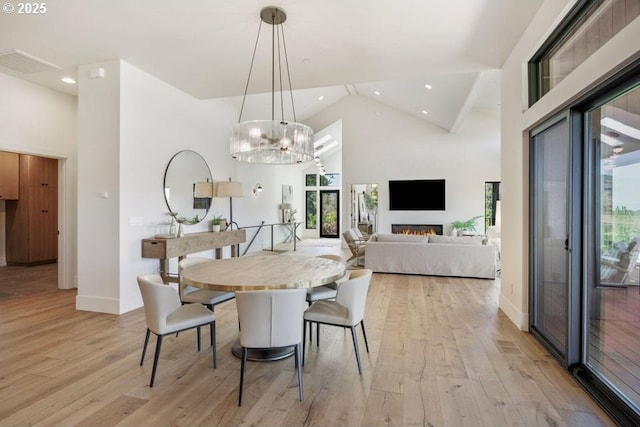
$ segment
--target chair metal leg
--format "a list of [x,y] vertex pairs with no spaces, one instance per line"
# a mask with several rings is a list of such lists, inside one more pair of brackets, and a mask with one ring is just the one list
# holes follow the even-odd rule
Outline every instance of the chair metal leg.
[[303,330],[302,349],[302,366],[304,366],[305,360],[306,338],[306,332],[307,324],[309,324],[309,328],[311,331],[311,323],[305,320],[304,320],[303,326]]
[[158,363],[159,357],[160,352],[163,339],[163,335],[158,335],[153,365],[151,378],[150,383],[150,387],[153,387],[156,371]]
[[217,368],[217,357],[216,340],[215,321],[209,324],[210,328],[210,339],[212,348],[213,366],[215,368]]
[[150,329],[147,328],[146,333],[142,354],[140,362],[140,367],[141,365],[142,367],[145,356],[148,343],[150,334]]
[[199,353],[201,350],[201,328],[199,327],[197,327],[197,349]]
[[295,347],[295,361],[297,368],[298,377],[299,385],[299,395],[300,401],[303,401],[303,388],[302,369],[300,361],[300,358],[301,346],[299,342]]
[[360,324],[362,329],[364,339],[367,352],[368,354],[369,352],[369,350],[367,338],[364,324],[364,320],[362,320]]
[[320,335],[320,323],[318,322],[316,322],[316,337],[317,347],[319,347]]
[[242,398],[243,387],[243,383],[247,358],[247,354],[248,352],[246,347],[242,347],[242,354],[241,365],[240,378],[239,393],[238,406],[241,406]]
[[355,326],[353,326],[349,329],[351,329],[352,339],[353,339],[354,347],[356,355],[356,359],[358,367],[359,374],[362,375],[361,363],[356,332]]

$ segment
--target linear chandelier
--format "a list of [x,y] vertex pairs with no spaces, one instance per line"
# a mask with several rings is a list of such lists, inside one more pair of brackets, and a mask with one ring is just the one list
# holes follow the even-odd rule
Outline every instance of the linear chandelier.
[[[296,121],[295,109],[293,98],[283,24],[287,17],[284,9],[272,6],[262,8],[260,15],[261,20],[254,49],[238,122],[233,126],[230,141],[230,156],[244,162],[266,164],[293,164],[311,161],[314,157],[313,130],[309,127]],[[263,21],[272,26],[271,67],[271,120],[254,120],[242,122],[242,116]],[[293,121],[288,121],[284,119],[283,69],[282,58],[284,62],[290,95]],[[280,119],[275,119],[276,109],[276,80],[279,84]]]

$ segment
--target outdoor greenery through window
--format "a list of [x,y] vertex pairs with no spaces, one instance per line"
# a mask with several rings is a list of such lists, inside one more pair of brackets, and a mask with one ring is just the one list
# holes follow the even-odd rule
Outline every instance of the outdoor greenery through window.
[[532,105],[561,81],[640,14],[640,0],[580,0],[557,29],[532,59],[529,65],[530,73],[529,85],[530,89],[529,103]]
[[485,182],[485,216],[484,214],[485,222],[485,233],[489,228],[489,227],[497,225],[496,222],[496,204],[500,197],[499,190],[500,182]]
[[306,191],[306,198],[305,196],[306,204],[306,214],[305,229],[317,229],[317,210],[318,212],[317,203],[317,191],[313,190],[314,191]]
[[[305,229],[318,229],[318,217],[320,208],[319,203],[319,191],[327,187],[340,187],[340,173],[326,173],[325,175],[309,174],[305,174]],[[337,224],[337,218],[332,218],[337,215],[337,211],[328,210],[322,219],[323,224]]]

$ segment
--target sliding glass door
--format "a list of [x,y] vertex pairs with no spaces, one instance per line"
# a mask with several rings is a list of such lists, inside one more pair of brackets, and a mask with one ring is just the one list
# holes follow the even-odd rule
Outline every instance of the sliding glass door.
[[589,258],[588,283],[585,303],[586,313],[584,321],[585,361],[586,368],[602,383],[637,410],[640,406],[640,268],[639,260],[640,248],[640,85],[625,91],[621,96],[603,103],[586,114],[590,144],[593,161],[591,182],[593,203],[588,215],[590,232],[588,238]]
[[569,211],[569,162],[570,144],[568,119],[565,117],[555,120],[536,130],[531,140],[532,168],[531,230],[532,236],[532,255],[531,288],[532,312],[531,326],[533,331],[541,336],[562,359],[566,360],[568,318],[569,273],[568,248],[569,231],[568,227]]
[[561,117],[551,118],[530,133],[530,330],[575,376],[598,402],[622,425],[640,425],[640,64],[567,110]]

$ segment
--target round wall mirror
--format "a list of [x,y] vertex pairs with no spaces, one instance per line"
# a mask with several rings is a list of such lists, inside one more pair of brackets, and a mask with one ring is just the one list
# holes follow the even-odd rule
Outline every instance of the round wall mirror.
[[175,154],[168,163],[164,177],[164,196],[169,211],[176,212],[177,218],[185,218],[184,222],[190,224],[196,224],[205,218],[211,205],[212,190],[213,186],[211,172],[204,158],[197,152],[190,150],[184,150]]

